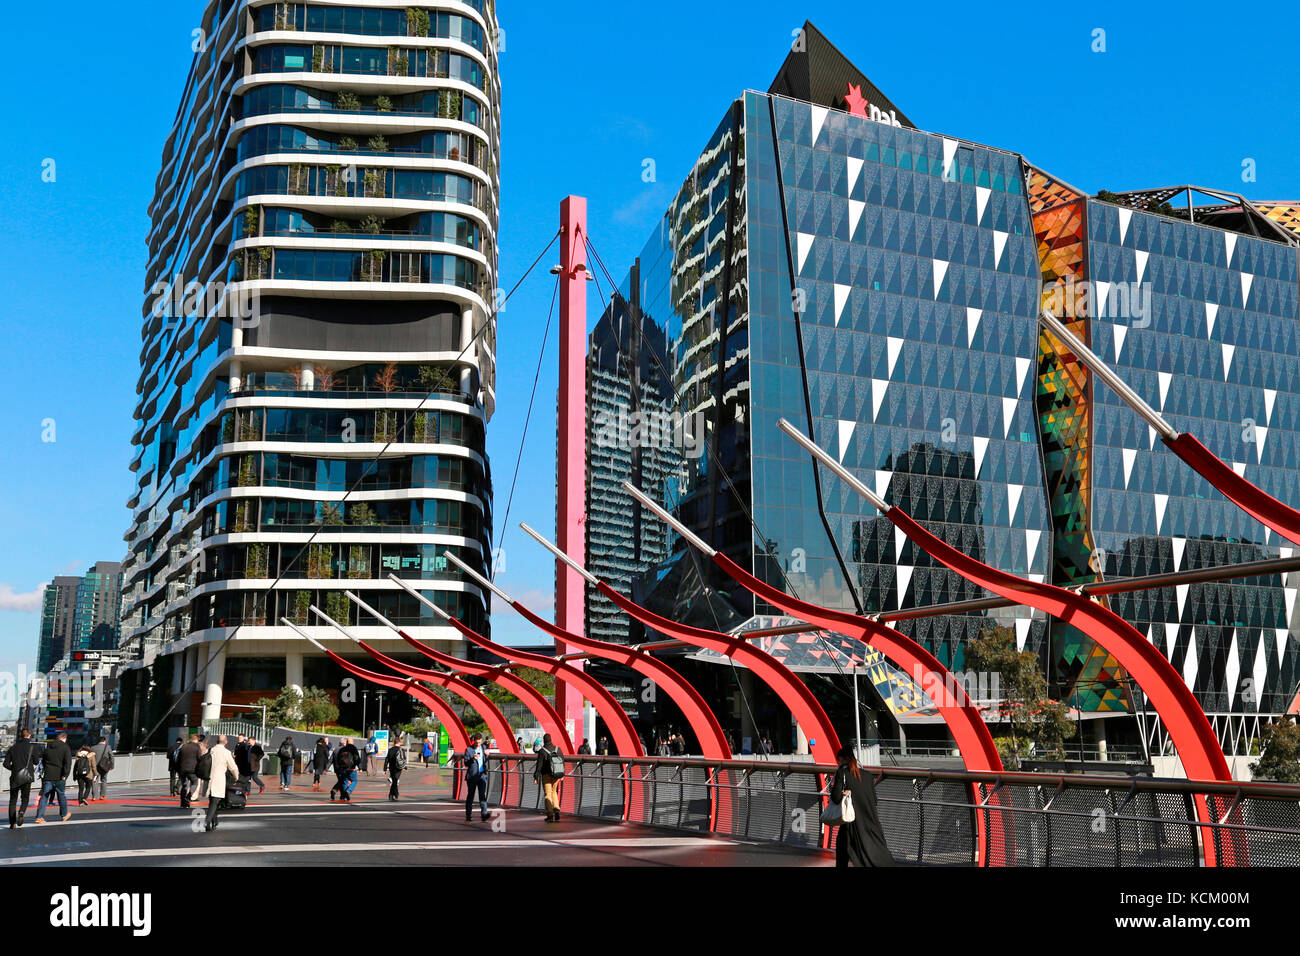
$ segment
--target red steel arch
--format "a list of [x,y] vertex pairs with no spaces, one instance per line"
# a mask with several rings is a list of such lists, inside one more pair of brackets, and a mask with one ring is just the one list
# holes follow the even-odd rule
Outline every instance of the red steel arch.
[[459,752],[469,747],[468,735],[458,716],[445,700],[414,681],[375,673],[349,661],[315,641],[287,620],[283,621],[289,625],[345,670],[373,684],[405,692],[430,708],[447,728],[451,743]]
[[648,677],[658,686],[662,687],[682,712],[700,743],[703,756],[712,759],[731,759],[732,755],[723,730],[715,715],[698,691],[675,670],[654,656],[629,645],[621,645],[587,638],[565,630],[547,621],[516,601],[510,601],[512,607],[528,621],[557,639],[596,656],[614,661]]
[[462,673],[484,678],[499,685],[516,696],[535,717],[545,732],[551,734],[553,740],[559,743],[565,753],[573,753],[574,748],[558,714],[544,696],[531,685],[500,667],[464,660],[429,647],[385,619],[380,618],[408,644],[432,661]]
[[713,759],[730,759],[731,753],[725,734],[711,709],[696,689],[668,664],[633,646],[606,642],[575,634],[542,618],[448,551],[445,556],[481,587],[485,588],[510,605],[527,621],[557,640],[576,647],[594,656],[612,660],[650,678],[658,686],[662,686],[681,710],[699,741],[704,756]]
[[1191,434],[1183,433],[1174,438],[1162,438],[1163,443],[1232,502],[1257,520],[1294,544],[1300,545],[1300,512],[1268,494],[1238,474]]
[[[446,620],[470,642],[510,662],[539,669],[572,686],[590,700],[608,727],[620,754],[627,756],[644,756],[644,751],[634,726],[608,690],[591,676],[564,662],[548,656],[529,653],[496,643],[482,636],[455,618],[447,615]],[[409,584],[391,573],[388,578],[430,608],[445,614]]]
[[[318,610],[313,608],[321,618],[358,646],[377,662],[408,677],[437,684],[454,692],[466,700],[487,724],[492,735],[503,744],[498,749],[511,753],[519,753],[512,728],[502,713],[478,688],[448,673],[408,665],[385,654],[349,633],[346,629]],[[359,606],[370,610],[369,606],[350,593],[346,592]]]
[[[1032,582],[989,566],[969,556],[937,537],[905,512],[882,501],[821,448],[783,419],[779,427],[878,509],[900,531],[942,564],[992,593],[1042,611],[1079,629],[1111,653],[1150,699],[1170,735],[1189,778],[1230,782],[1232,775],[1214,731],[1189,687],[1167,658],[1122,617],[1079,593],[1045,583]],[[1203,843],[1207,865],[1216,865],[1213,834],[1207,827]],[[1229,845],[1225,847],[1224,862],[1229,865],[1241,863],[1243,849]],[[1214,822],[1203,797],[1197,797],[1198,816],[1205,824]]]

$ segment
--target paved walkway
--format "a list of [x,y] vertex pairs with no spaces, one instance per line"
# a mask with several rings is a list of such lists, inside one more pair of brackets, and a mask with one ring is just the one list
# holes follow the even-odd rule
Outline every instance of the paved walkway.
[[269,779],[267,792],[252,797],[245,812],[222,814],[219,829],[210,834],[201,830],[203,801],[188,813],[167,795],[167,782],[110,786],[108,802],[72,808],[72,820],[58,823],[56,810],[46,812],[52,823],[34,824],[35,794],[23,829],[0,829],[0,865],[155,866],[287,865],[612,866],[824,866],[831,862],[824,856],[779,847],[633,825],[570,818],[548,825],[539,813],[508,810],[497,813],[490,822],[464,821],[463,806],[447,799],[449,787],[441,772],[412,768],[403,780],[401,801],[387,801],[387,780],[362,774],[352,804],[329,803],[327,792],[312,793],[309,777],[289,794],[279,792],[277,779]]

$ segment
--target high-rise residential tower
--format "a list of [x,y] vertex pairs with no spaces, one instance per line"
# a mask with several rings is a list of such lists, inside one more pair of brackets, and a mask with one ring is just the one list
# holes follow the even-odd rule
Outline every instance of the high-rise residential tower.
[[[123,684],[123,705],[141,712],[195,684],[169,723],[206,721],[288,684],[339,689],[341,675],[279,619],[307,625],[312,603],[341,621],[355,620],[342,590],[349,588],[427,641],[450,642],[455,632],[385,578],[389,572],[423,580],[424,594],[475,628],[487,628],[485,600],[447,571],[444,549],[483,567],[491,536],[491,487],[483,430],[494,409],[496,248],[500,139],[495,9],[491,1],[311,3],[211,0],[201,16],[202,37],[162,159],[153,202],[133,461],[132,525],[126,536],[124,647],[139,649],[140,680]],[[381,643],[391,635],[365,625],[359,632]]]
[[121,606],[121,565],[117,562],[97,562],[82,576],[57,576],[46,586],[43,596],[37,670],[47,672],[76,651],[116,649],[120,636]]

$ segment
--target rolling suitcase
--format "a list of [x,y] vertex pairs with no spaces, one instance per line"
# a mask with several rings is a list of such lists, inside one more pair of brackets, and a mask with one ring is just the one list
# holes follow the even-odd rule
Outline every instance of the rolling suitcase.
[[228,785],[226,789],[226,795],[222,799],[221,808],[224,810],[237,812],[245,809],[247,800],[247,789],[242,785]]

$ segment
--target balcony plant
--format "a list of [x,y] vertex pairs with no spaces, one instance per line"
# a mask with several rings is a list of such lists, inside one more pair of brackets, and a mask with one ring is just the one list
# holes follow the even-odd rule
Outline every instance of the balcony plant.
[[307,570],[307,578],[312,579],[329,579],[333,577],[333,550],[329,545],[313,545],[308,549]]
[[249,579],[263,579],[269,576],[268,570],[269,566],[269,545],[262,543],[258,543],[249,546],[246,551],[246,556],[244,578]]
[[407,23],[407,35],[414,37],[428,37],[430,32],[430,16],[427,10],[412,7],[406,9]]
[[237,479],[238,487],[254,487],[257,483],[257,478],[255,462],[255,457],[250,454],[243,456],[240,466]]
[[348,152],[355,152],[358,147],[357,141],[352,136],[344,136],[339,139],[337,146],[339,151]]
[[389,47],[387,59],[389,75],[402,76],[408,75],[409,65],[409,59],[406,53],[394,47]]
[[368,503],[354,503],[350,509],[350,520],[351,524],[361,526],[371,526],[376,524],[376,515],[372,507]]
[[389,112],[393,111],[393,104],[391,99],[385,95],[381,95],[376,98],[375,107],[378,112]]
[[349,549],[349,565],[348,576],[352,579],[365,579],[370,577],[370,548],[365,545],[352,545]]
[[341,508],[339,504],[331,502],[322,503],[322,523],[326,526],[338,526],[344,523]]
[[386,224],[386,220],[377,216],[371,215],[362,218],[359,223],[360,230],[368,234],[375,235],[379,234],[383,229]]
[[346,625],[350,623],[352,603],[343,592],[335,590],[327,593],[325,599],[325,611],[328,616],[340,624]]
[[350,91],[342,91],[336,96],[335,107],[339,111],[355,112],[361,110],[361,105],[359,97],[354,93]]
[[304,625],[308,623],[308,618],[311,601],[311,592],[307,591],[296,591],[291,616],[291,618],[295,624]]
[[383,366],[374,378],[374,386],[376,390],[386,393],[390,393],[396,390],[398,386],[398,371],[396,363],[390,362]]
[[386,198],[386,183],[382,170],[366,170],[363,179],[364,198]]
[[259,225],[260,220],[259,207],[254,205],[246,208],[244,215],[244,232],[246,237],[255,237],[260,234]]
[[322,365],[317,365],[313,367],[313,378],[316,390],[321,391],[331,391],[335,383],[335,376],[333,371],[329,367]]
[[385,153],[389,152],[389,144],[385,137],[381,135],[376,135],[369,138],[367,142],[367,146],[370,151],[378,153]]

